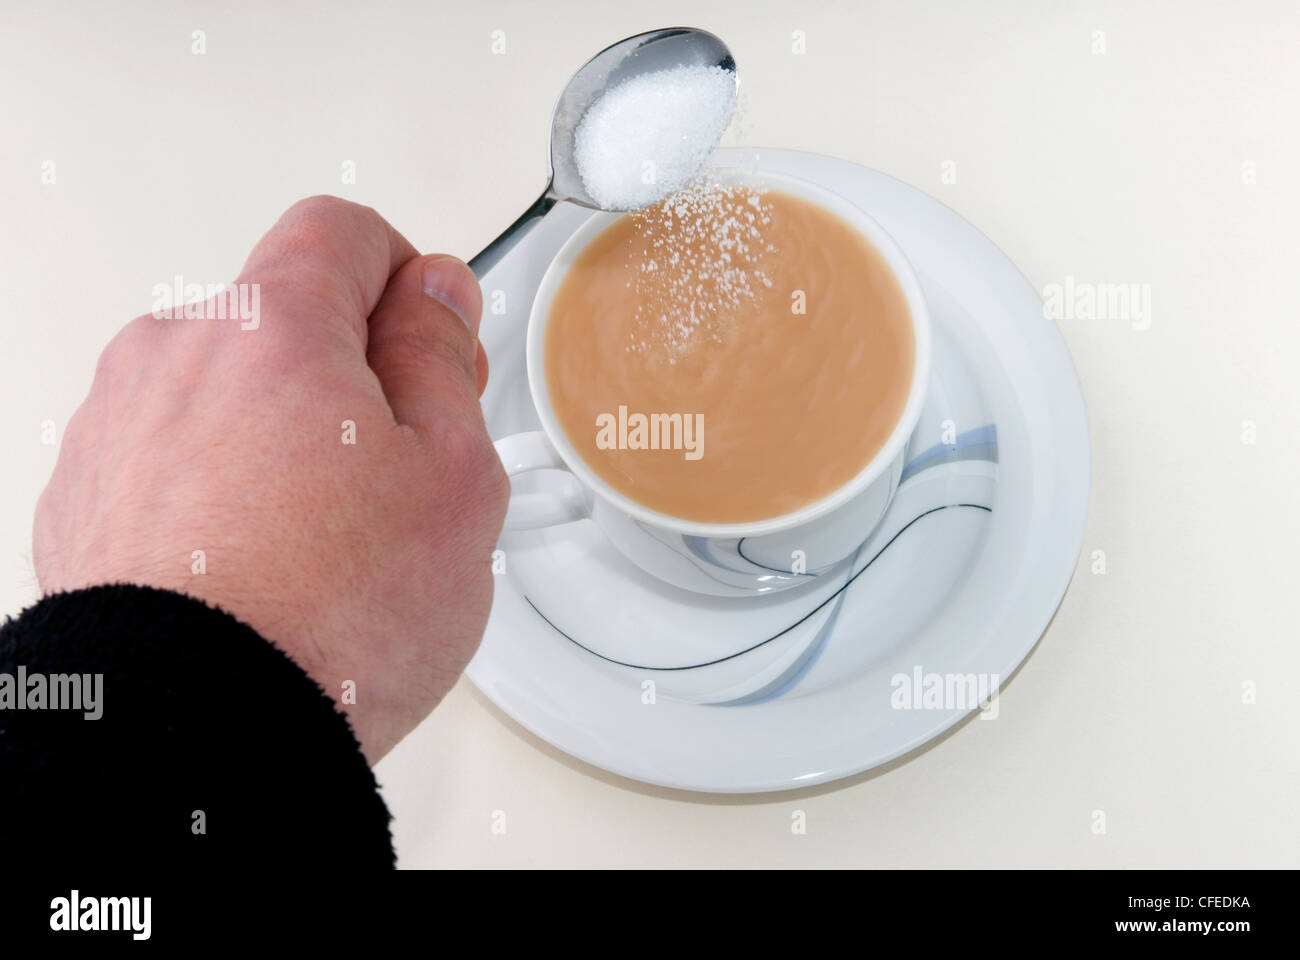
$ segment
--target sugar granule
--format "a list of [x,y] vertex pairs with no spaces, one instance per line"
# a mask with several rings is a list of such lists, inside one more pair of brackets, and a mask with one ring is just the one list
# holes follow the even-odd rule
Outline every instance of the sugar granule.
[[626,264],[636,304],[634,322],[637,332],[627,350],[645,354],[648,360],[673,364],[701,337],[720,343],[732,330],[743,307],[754,300],[759,286],[769,289],[773,283],[762,266],[775,249],[764,240],[762,227],[771,222],[771,206],[763,200],[763,188],[714,182],[702,177],[657,205],[631,214],[639,243]]
[[684,187],[711,155],[731,119],[736,105],[736,84],[733,72],[714,66],[682,66],[635,76],[613,86],[588,106],[575,131],[574,156],[579,175],[590,196],[605,210],[634,210],[650,205]]

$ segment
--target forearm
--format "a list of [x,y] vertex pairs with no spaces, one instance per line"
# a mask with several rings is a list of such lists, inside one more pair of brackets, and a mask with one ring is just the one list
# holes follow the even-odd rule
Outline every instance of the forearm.
[[135,863],[168,863],[184,868],[226,863],[274,862],[291,868],[343,861],[352,867],[389,867],[393,861],[387,810],[347,720],[317,685],[284,653],[233,617],[176,593],[135,586],[109,586],[49,596],[0,628],[0,833],[5,849],[40,848],[44,854],[83,862],[124,855]]

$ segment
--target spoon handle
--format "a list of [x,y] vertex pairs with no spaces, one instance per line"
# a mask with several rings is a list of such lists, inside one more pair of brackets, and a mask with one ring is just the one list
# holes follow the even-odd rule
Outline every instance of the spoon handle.
[[533,223],[544,217],[557,202],[557,198],[553,196],[549,188],[513,223],[483,250],[467,263],[480,280],[517,244]]

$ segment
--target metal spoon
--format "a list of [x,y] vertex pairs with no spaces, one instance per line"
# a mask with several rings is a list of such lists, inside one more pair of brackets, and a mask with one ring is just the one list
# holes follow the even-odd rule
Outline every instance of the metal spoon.
[[546,215],[556,203],[565,200],[595,209],[602,209],[588,194],[580,178],[573,155],[575,130],[584,113],[609,87],[637,75],[684,66],[717,66],[736,74],[736,64],[727,46],[716,35],[694,28],[677,27],[656,30],[632,36],[610,46],[593,57],[574,74],[557,101],[552,120],[549,164],[551,177],[541,196],[504,232],[468,263],[480,279],[513,248],[532,225]]

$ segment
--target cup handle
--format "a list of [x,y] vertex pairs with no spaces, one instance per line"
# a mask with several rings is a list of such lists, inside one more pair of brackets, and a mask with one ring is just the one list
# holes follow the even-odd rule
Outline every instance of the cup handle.
[[[561,485],[551,490],[522,494],[511,493],[503,531],[531,530],[587,518],[591,515],[592,497],[579,481],[570,474]],[[569,470],[544,431],[533,431],[511,435],[496,441],[494,446],[509,477],[539,469]]]

